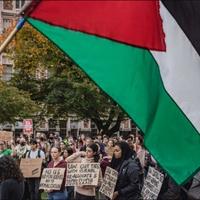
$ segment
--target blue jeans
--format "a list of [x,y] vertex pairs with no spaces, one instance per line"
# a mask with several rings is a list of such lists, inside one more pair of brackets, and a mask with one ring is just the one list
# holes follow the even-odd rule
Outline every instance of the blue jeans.
[[48,194],[48,200],[68,200],[68,193],[66,190],[62,192],[61,191],[55,192],[57,191],[49,193]]

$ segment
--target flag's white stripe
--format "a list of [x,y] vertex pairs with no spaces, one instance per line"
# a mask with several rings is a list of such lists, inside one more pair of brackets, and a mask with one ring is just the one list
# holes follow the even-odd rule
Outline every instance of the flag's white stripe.
[[166,45],[167,49],[166,52],[162,52],[151,51],[159,66],[164,85],[166,89],[170,95],[200,133],[200,58],[196,51],[189,40],[184,33],[175,20],[168,11],[162,3],[160,3],[160,13],[163,20],[163,29],[164,27]]

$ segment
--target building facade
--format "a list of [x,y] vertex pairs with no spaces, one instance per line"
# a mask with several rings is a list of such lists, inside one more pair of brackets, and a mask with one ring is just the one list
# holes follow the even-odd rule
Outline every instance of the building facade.
[[[0,3],[0,35],[1,35],[14,26],[18,20],[17,13],[19,13],[26,1],[24,0],[1,0]],[[1,80],[5,81],[9,81],[11,78],[14,71],[12,59],[11,61],[5,53],[2,53],[0,56],[0,76]]]

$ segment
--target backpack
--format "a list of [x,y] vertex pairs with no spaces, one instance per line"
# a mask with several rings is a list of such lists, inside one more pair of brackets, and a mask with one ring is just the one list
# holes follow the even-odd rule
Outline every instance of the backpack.
[[[27,158],[31,158],[30,157],[31,150],[27,150],[26,154],[25,152],[25,157],[27,154]],[[37,158],[41,158],[41,151],[42,150],[38,149],[38,153],[36,157]],[[47,167],[47,163],[43,161],[42,164],[42,170]]]
[[[41,151],[42,150],[38,149],[38,153],[36,157],[37,158],[41,158]],[[27,150],[27,153],[26,151],[27,158],[31,158],[30,157],[31,150]],[[28,156],[27,154],[28,152]]]

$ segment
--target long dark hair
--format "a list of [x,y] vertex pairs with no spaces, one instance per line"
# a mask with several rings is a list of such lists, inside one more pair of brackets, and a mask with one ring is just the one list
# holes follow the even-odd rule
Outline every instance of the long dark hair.
[[115,146],[119,146],[120,150],[121,148],[122,154],[121,158],[117,159],[115,158],[114,153],[111,161],[111,167],[114,169],[119,169],[124,161],[124,160],[128,160],[130,158],[134,158],[136,155],[135,151],[129,147],[131,146],[127,145],[129,144],[123,141],[119,142],[118,141],[115,145]]
[[90,147],[95,154],[94,155],[94,162],[98,162],[100,158],[99,152],[99,148],[97,144],[95,143],[93,143],[89,145],[88,146],[89,149]]
[[15,179],[19,182],[23,181],[24,180],[23,175],[19,167],[13,158],[9,156],[4,156],[0,158],[0,181],[3,181],[9,179]]

